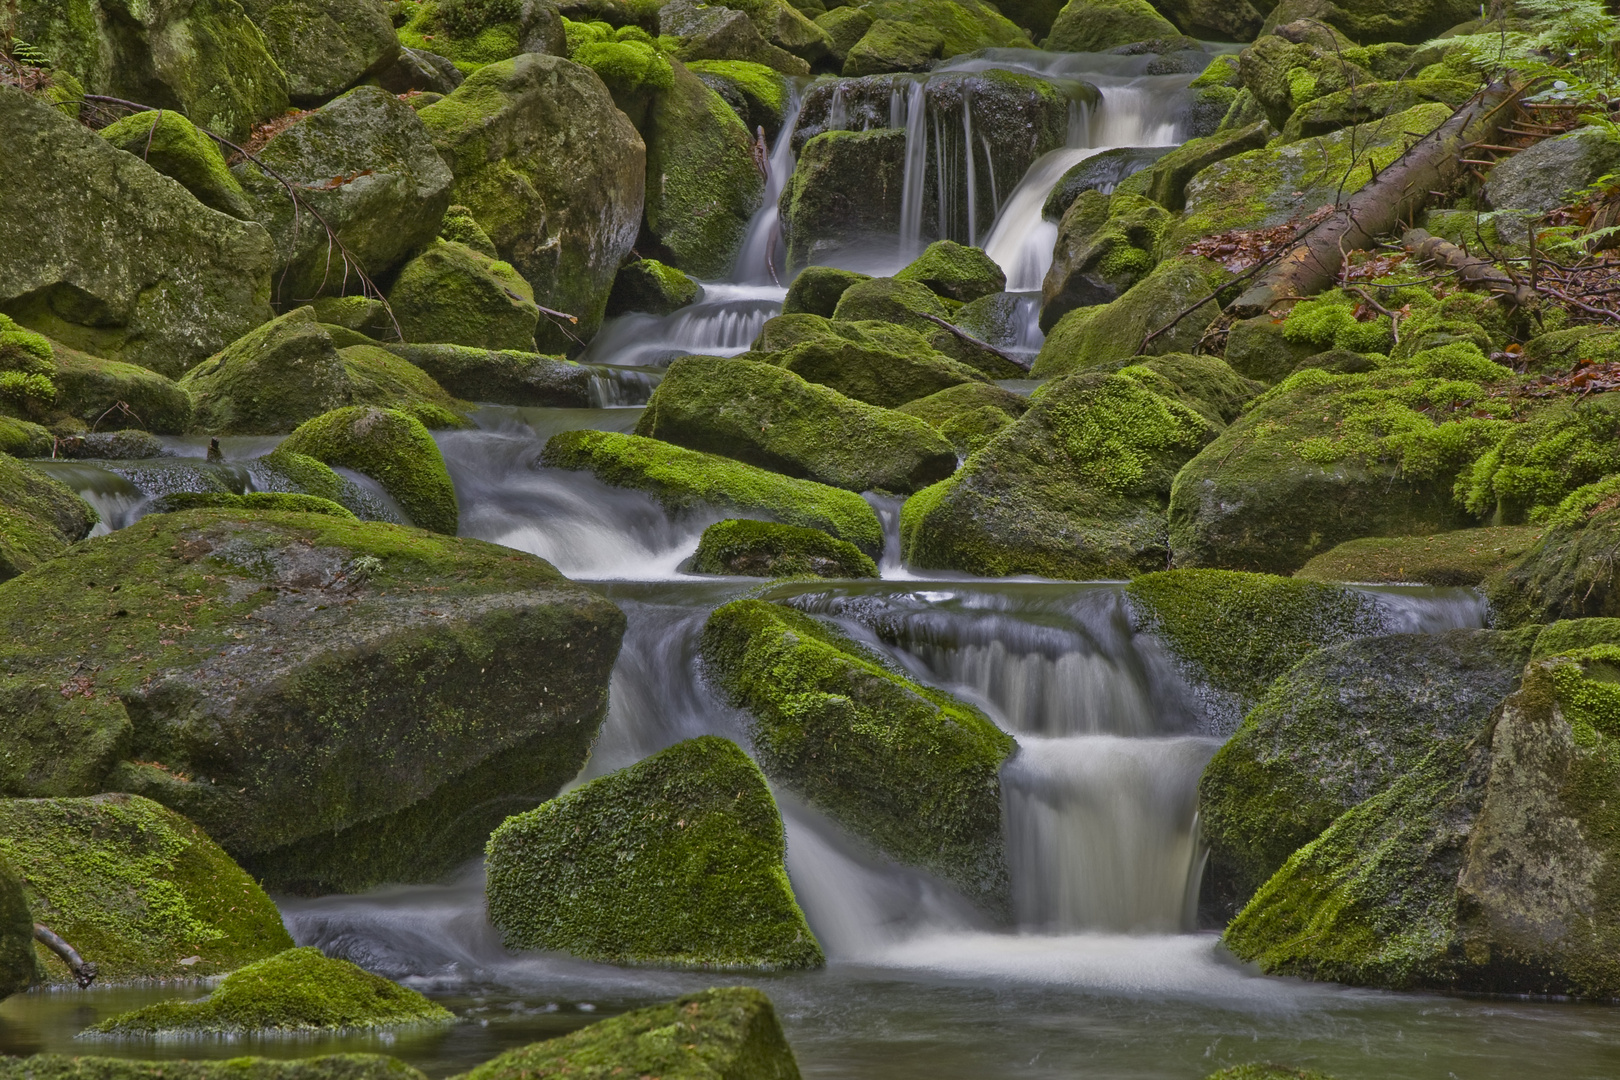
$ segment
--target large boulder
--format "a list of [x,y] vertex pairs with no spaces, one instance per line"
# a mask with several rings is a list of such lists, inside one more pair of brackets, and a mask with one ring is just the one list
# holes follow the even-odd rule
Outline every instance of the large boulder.
[[1465,745],[1479,736],[1502,699],[1514,690],[1531,648],[1526,634],[1483,630],[1457,630],[1439,634],[1402,634],[1352,641],[1313,652],[1273,684],[1206,768],[1200,781],[1199,822],[1213,864],[1215,900],[1228,919],[1297,849],[1314,839],[1345,811],[1391,786],[1441,744]]
[[1170,39],[1182,36],[1176,26],[1162,15],[1146,0],[1069,0],[1053,22],[1050,34],[1042,43],[1044,49],[1066,52],[1105,52],[1118,46],[1157,39]]
[[[599,78],[587,68],[555,56],[527,53],[477,70],[447,98],[421,110],[419,114],[455,176],[455,201],[468,207],[501,256],[529,281],[539,304],[578,318],[574,333],[587,340],[600,325],[615,272],[635,241],[642,216],[647,148]],[[561,351],[573,342],[557,323],[540,326],[540,349]]]
[[[772,43],[761,30],[761,26],[749,13],[718,4],[700,4],[692,0],[674,0],[659,7],[657,21],[660,34],[680,40],[675,55],[683,61],[735,60],[756,63],[788,76],[804,76],[810,73],[810,63]],[[762,13],[777,5],[772,1],[747,5]],[[820,40],[827,41],[823,30]]]
[[421,369],[450,394],[465,400],[518,406],[587,407],[593,404],[591,369],[557,357],[514,351],[493,351],[453,345],[417,345],[391,344],[389,350]]
[[997,386],[981,383],[965,383],[913,401],[899,407],[897,411],[917,417],[932,426],[957,449],[959,455],[966,458],[1023,415],[1031,405],[1028,398]]
[[891,19],[876,19],[866,30],[855,44],[845,54],[842,72],[845,76],[858,77],[891,72],[925,72],[937,65],[945,48],[945,37],[936,27]]
[[652,259],[641,259],[622,266],[616,274],[606,310],[610,316],[635,312],[659,315],[668,315],[699,300],[703,294],[701,285],[679,269]]
[[[950,331],[907,310],[896,318],[895,312],[861,312],[878,317],[831,321],[807,314],[782,316],[766,321],[750,358],[764,359],[856,399],[883,407],[896,407],[955,385],[988,382],[985,372],[948,355],[936,346],[954,344]],[[921,334],[913,328],[919,324],[929,329]]]
[[1001,816],[1000,769],[1017,748],[1014,740],[974,707],[902,677],[862,647],[809,616],[777,604],[742,599],[715,610],[704,629],[701,648],[708,671],[728,700],[749,713],[756,756],[766,773],[891,858],[935,872],[990,910],[1003,911],[1010,899]]
[[358,291],[356,269],[376,279],[432,240],[450,203],[451,175],[414,109],[377,86],[362,86],[346,93],[276,134],[256,155],[272,170],[298,187],[300,199],[321,216],[356,267],[335,250],[326,229],[290,200],[281,181],[244,162],[236,167],[236,176],[255,199],[258,216],[275,238],[279,265],[275,278],[277,301],[288,305],[321,295]]
[[561,13],[555,0],[508,0],[492,3],[468,2],[464,0],[427,0],[400,14],[408,16],[399,28],[399,40],[404,47],[402,59],[420,58],[451,76],[451,85],[414,86],[446,93],[461,81],[461,73],[526,53],[564,54],[565,34]]
[[905,166],[905,132],[882,128],[874,131],[826,131],[805,142],[794,173],[782,190],[779,203],[788,269],[796,269],[843,250],[864,245],[875,234],[894,233],[900,220]]
[[818,530],[780,523],[741,519],[732,519],[716,523],[705,530],[691,563],[691,572],[761,577],[877,578],[880,574],[873,560],[853,545]]
[[957,468],[955,451],[923,421],[855,400],[779,367],[738,359],[690,357],[672,363],[637,424],[635,433],[852,491],[879,490],[907,493],[946,477]]
[[790,524],[819,529],[850,542],[872,557],[882,552],[883,532],[877,515],[858,494],[810,481],[795,479],[712,454],[699,452],[643,436],[594,431],[571,431],[552,436],[542,454],[541,463],[551,467],[589,471],[606,484],[646,491],[673,513],[729,512],[756,515]]
[[609,602],[566,582],[542,560],[477,541],[323,515],[200,510],[155,516],[63,555],[49,569],[0,584],[1,717],[9,793],[61,797],[115,789],[144,795],[184,813],[272,887],[322,892],[366,888],[383,881],[433,880],[480,850],[487,834],[516,804],[540,802],[579,771],[599,724],[624,618]]
[[933,242],[918,258],[894,274],[895,279],[918,281],[940,296],[960,302],[968,302],[984,296],[1004,291],[1006,287],[1005,273],[982,249],[964,246],[948,239]]
[[[50,425],[64,435],[97,427],[109,432],[134,426],[165,434],[181,434],[189,427],[193,405],[186,391],[164,376],[143,367],[86,354],[21,328],[14,320],[0,314],[0,412]],[[44,447],[29,452],[37,457],[51,454],[49,441]]]
[[0,264],[0,310],[65,344],[176,376],[268,317],[273,248],[263,228],[205,208],[184,187],[22,91],[0,85],[0,128],[6,132],[6,153],[0,156],[0,246],[9,254]]
[[[1123,195],[1141,195],[1172,211],[1182,211],[1186,204],[1186,189],[1189,181],[1214,163],[1246,152],[1263,148],[1276,133],[1268,121],[1256,120],[1250,123],[1224,129],[1211,135],[1190,139],[1178,147],[1161,150],[1139,168],[1135,168],[1114,187],[1115,193]],[[1100,169],[1109,166],[1106,155],[1098,155]],[[1133,158],[1112,166],[1116,169],[1142,159]],[[1143,155],[1148,151],[1132,151]]]
[[1609,643],[1530,663],[1518,691],[1503,702],[1485,731],[1469,744],[1443,743],[1387,789],[1347,811],[1267,882],[1226,930],[1227,948],[1268,972],[1388,988],[1612,997],[1620,987],[1616,884],[1608,869],[1620,855],[1610,821],[1620,762],[1613,726],[1620,704],[1614,683],[1620,649]]
[[591,1025],[567,1035],[508,1051],[463,1074],[465,1080],[533,1080],[590,1075],[602,1069],[629,1076],[660,1076],[675,1080],[721,1077],[754,1080],[799,1080],[800,1073],[769,999],[758,988],[738,987],[700,991],[661,1005],[635,1010]]
[[[88,92],[181,112],[198,124],[235,141],[245,141],[253,125],[284,113],[288,104],[288,79],[268,50],[265,37],[234,0],[177,0],[138,6],[94,0],[65,4],[47,0],[25,0],[17,8],[13,33],[51,58],[56,68],[74,76]],[[9,120],[0,126],[12,131]]]
[[[996,5],[983,0],[863,0],[859,7],[877,22],[891,22],[933,31],[941,40],[938,56],[945,59],[986,48],[1029,48],[1031,43],[1025,33],[1002,13]],[[881,55],[882,51],[874,46],[873,53]],[[902,67],[883,70],[907,70]]]
[[1063,315],[1077,308],[1110,303],[1150,273],[1157,264],[1157,247],[1173,216],[1157,203],[1140,196],[1122,195],[1112,198],[1094,190],[1079,194],[1063,216],[1050,267],[1043,282],[1040,326],[1049,333]]
[[376,480],[398,504],[411,521],[424,528],[454,537],[458,522],[458,507],[455,492],[441,453],[424,425],[409,413],[372,406],[350,406],[325,413],[301,424],[278,446],[271,459],[295,454],[312,458],[327,465],[351,468]]
[[7,454],[0,454],[0,581],[10,579],[62,553],[69,545],[85,538],[100,520],[97,512],[65,484],[23,464]]
[[1249,0],[1155,0],[1154,7],[1172,21],[1184,33],[1199,38],[1223,41],[1252,41],[1261,29],[1270,4],[1264,3],[1258,8]]
[[1271,11],[1261,32],[1268,33],[1280,24],[1288,24],[1298,19],[1307,18],[1324,23],[1362,45],[1384,42],[1421,43],[1460,24],[1479,19],[1481,7],[1467,0],[1306,0],[1284,0]]
[[485,860],[489,918],[509,948],[561,950],[590,960],[706,968],[796,969],[822,966],[823,954],[792,893],[785,867],[785,833],[774,799],[759,768],[734,743],[715,735],[685,741],[504,822],[491,836]]
[[39,979],[39,969],[34,946],[33,929],[34,921],[21,881],[4,862],[0,860],[0,999],[27,988]]
[[[1036,377],[1065,375],[1125,360],[1140,354],[1195,353],[1205,332],[1220,312],[1217,303],[1206,303],[1172,327],[1168,326],[1177,315],[1230,281],[1233,275],[1217,262],[1197,256],[1180,256],[1160,262],[1152,271],[1107,304],[1072,309],[1053,324],[1030,371]],[[1139,267],[1140,248],[1122,247],[1121,254]],[[1055,294],[1054,302],[1060,304],[1073,288]]]
[[243,1037],[260,1033],[277,1033],[366,1030],[403,1026],[442,1025],[454,1022],[454,1014],[415,991],[361,969],[347,960],[326,957],[315,947],[292,948],[247,966],[223,979],[205,998],[162,1001],[102,1020],[86,1030],[99,1036],[177,1038],[207,1036]]
[[[1478,83],[1463,79],[1411,79],[1357,85],[1307,101],[1296,108],[1283,126],[1282,141],[1287,142],[1316,137],[1353,125],[1375,121],[1381,117],[1415,107],[1423,103],[1437,102],[1456,109],[1467,101],[1478,91]],[[1620,152],[1620,143],[1615,143],[1615,149]]]
[[177,181],[206,206],[241,220],[252,220],[252,205],[235,176],[230,172],[218,144],[200,131],[183,114],[165,109],[131,114],[100,130],[99,134],[115,147],[139,156],[155,169]]
[[1168,553],[1164,508],[1176,470],[1219,430],[1219,426],[1187,403],[1172,383],[1145,368],[1117,374],[1087,373],[1048,386],[1025,415],[971,456],[956,475],[915,495],[906,503],[901,520],[901,551],[909,565],[987,575],[1028,574],[1075,579],[1126,577],[1165,566]]
[[[0,856],[16,870],[35,917],[66,940],[109,981],[217,976],[292,946],[277,910],[262,888],[198,827],[175,812],[145,798],[117,793],[82,798],[0,799]],[[73,984],[73,974],[55,954],[40,948],[41,971],[49,982]]]
[[1066,171],[1050,191],[1043,205],[1042,214],[1047,221],[1060,222],[1068,209],[1083,192],[1090,191],[1111,194],[1121,182],[1152,165],[1167,154],[1173,152],[1174,147],[1115,147],[1087,157]]
[[809,266],[798,273],[790,283],[782,307],[782,314],[810,314],[825,318],[831,318],[843,294],[851,286],[870,279],[869,275],[828,266]]
[[1322,41],[1312,34],[1306,37],[1267,35],[1239,55],[1239,68],[1243,83],[1275,127],[1281,130],[1296,111],[1314,99],[1376,82],[1376,77],[1365,67],[1346,57],[1341,43],[1331,38]]
[[383,0],[247,0],[242,6],[251,20],[264,32],[267,49],[286,75],[291,101],[306,107],[319,104],[371,76],[379,75],[398,60],[400,47],[389,11]]
[[428,248],[404,266],[389,293],[390,308],[406,342],[455,344],[490,350],[532,351],[540,315],[531,287],[510,264],[491,258],[461,243],[436,239]]
[[1464,529],[1413,537],[1369,537],[1347,541],[1311,559],[1292,576],[1314,580],[1371,583],[1416,583],[1446,587],[1476,587],[1494,575],[1509,569],[1540,540],[1547,530],[1536,526],[1498,526],[1474,529]]
[[1620,169],[1620,139],[1599,128],[1585,127],[1558,138],[1544,139],[1491,167],[1486,179],[1486,195],[1491,206],[1543,213],[1576,200],[1581,190],[1599,178]]

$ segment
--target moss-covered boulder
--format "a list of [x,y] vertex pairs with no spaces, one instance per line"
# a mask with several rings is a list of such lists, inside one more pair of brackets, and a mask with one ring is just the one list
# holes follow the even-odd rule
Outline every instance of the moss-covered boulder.
[[1142,168],[1133,171],[1116,185],[1117,194],[1145,196],[1172,211],[1180,211],[1186,207],[1188,183],[1201,172],[1217,162],[1264,147],[1276,133],[1268,121],[1262,119],[1226,127],[1210,135],[1194,138],[1161,154]]
[[402,268],[389,294],[389,304],[406,342],[455,344],[490,350],[532,351],[540,315],[529,283],[508,263],[488,257],[461,243],[437,240]]
[[[444,99],[418,113],[455,176],[454,200],[470,209],[501,255],[529,281],[539,304],[578,317],[573,333],[587,339],[599,327],[616,269],[635,241],[640,224],[646,175],[646,145],[597,76],[587,68],[555,56],[529,53],[481,68]],[[540,349],[561,351],[573,343],[556,325],[540,326]]]
[[765,773],[892,858],[931,870],[992,910],[1003,910],[1009,899],[1001,817],[999,773],[1017,745],[976,708],[899,676],[863,648],[806,615],[780,605],[744,599],[713,612],[702,635],[702,653],[710,675],[730,701],[750,713],[755,753]]
[[306,107],[321,103],[369,77],[380,74],[398,60],[399,42],[385,0],[249,0],[242,6],[254,23],[263,31],[269,53],[287,76],[289,95],[294,103]]
[[1050,34],[1041,44],[1044,49],[1065,52],[1105,52],[1118,46],[1155,39],[1176,38],[1182,33],[1146,0],[1069,0],[1053,22]]
[[737,359],[690,357],[672,363],[635,428],[638,434],[853,491],[882,490],[908,493],[949,475],[957,465],[951,446],[921,421],[858,401],[775,366]]
[[1620,616],[1620,564],[1613,555],[1620,540],[1620,478],[1614,478],[1574,493],[1549,528],[1511,568],[1486,580],[1487,592],[1501,620],[1511,624],[1551,622],[1555,620]]
[[1109,304],[1072,309],[1052,327],[1029,373],[1037,377],[1065,375],[1144,354],[1193,353],[1207,328],[1219,314],[1218,304],[1210,302],[1149,342],[1147,337],[1162,330],[1179,312],[1221,288],[1233,276],[1216,262],[1193,255],[1167,259]]
[[893,408],[954,386],[988,383],[988,377],[979,370],[935,350],[925,338],[889,323],[872,320],[854,323],[833,323],[827,331],[790,345],[780,351],[766,354],[761,357],[812,382],[827,386],[851,398],[883,408]]
[[1465,529],[1414,537],[1371,537],[1347,541],[1311,559],[1294,573],[1294,577],[1326,581],[1346,581],[1370,583],[1416,583],[1440,586],[1478,586],[1487,578],[1502,572],[1517,562],[1548,530],[1534,526],[1501,526],[1475,529]]
[[370,406],[353,406],[334,410],[299,425],[270,457],[273,464],[279,455],[303,455],[332,466],[349,467],[376,480],[395,499],[413,522],[430,530],[454,536],[459,513],[454,488],[440,452],[424,425],[414,417],[401,411]]
[[1439,634],[1402,634],[1348,642],[1311,653],[1273,684],[1206,768],[1200,781],[1199,822],[1212,859],[1214,898],[1226,920],[1301,847],[1317,837],[1345,811],[1388,788],[1440,745],[1465,746],[1478,737],[1502,700],[1515,689],[1530,651],[1530,635],[1482,630],[1457,630]]
[[40,973],[35,951],[33,932],[34,920],[21,882],[8,865],[0,861],[0,999],[27,988],[39,979]]
[[900,406],[897,411],[918,417],[940,432],[964,459],[985,445],[988,441],[1023,415],[1029,406],[1029,399],[996,386],[980,383],[969,383],[949,388]]
[[1075,376],[1046,388],[1027,413],[970,457],[957,475],[911,497],[900,519],[902,553],[909,565],[990,575],[1025,573],[1072,579],[1126,577],[1165,566],[1168,551],[1163,511],[1175,471],[1218,431],[1218,426],[1181,399],[1173,384],[1145,368],[1114,374],[1093,373]]
[[43,409],[27,409],[60,431],[77,431],[96,426],[105,431],[136,427],[163,434],[181,434],[189,429],[192,419],[192,401],[187,391],[165,376],[138,365],[103,358],[55,343],[51,344],[56,369],[51,379],[56,391],[53,403]]
[[[35,918],[63,937],[109,981],[213,976],[279,952],[293,945],[276,908],[257,883],[196,825],[157,803],[134,795],[108,794],[84,798],[0,799],[0,859],[15,869]],[[48,981],[71,984],[74,976],[55,954],[41,947],[38,952],[41,969]]]
[[1174,149],[1170,147],[1115,147],[1087,157],[1069,169],[1052,188],[1043,204],[1042,215],[1047,221],[1060,222],[1067,210],[1083,192],[1095,190],[1108,195],[1124,180],[1143,170]]
[[1134,627],[1160,641],[1203,697],[1207,712],[1216,725],[1230,731],[1277,677],[1316,650],[1384,632],[1384,617],[1369,595],[1340,586],[1258,574],[1209,570],[1170,570],[1139,576],[1127,587]]
[[1541,140],[1521,153],[1512,155],[1489,170],[1486,188],[1490,205],[1497,208],[1512,208],[1542,213],[1575,200],[1578,191],[1599,178],[1620,169],[1620,141],[1601,129],[1586,126],[1561,138]]
[[1328,95],[1376,83],[1376,77],[1365,67],[1348,57],[1339,41],[1317,34],[1300,37],[1291,33],[1288,37],[1272,34],[1262,37],[1239,55],[1239,66],[1243,83],[1276,128],[1283,129],[1292,115],[1309,102]]
[[472,855],[514,802],[538,803],[577,772],[595,735],[623,622],[613,605],[569,584],[542,560],[481,542],[318,514],[199,510],[149,517],[0,587],[1,714],[8,793],[59,797],[112,789],[142,794],[187,815],[264,880],[281,889],[362,889],[383,881],[431,880]]
[[1076,198],[1062,218],[1050,268],[1043,282],[1040,324],[1049,333],[1061,318],[1073,309],[1110,303],[1150,273],[1157,264],[1157,247],[1173,216],[1160,205],[1141,196],[1121,195],[1111,198],[1097,191],[1086,191]]
[[525,3],[510,1],[487,3],[465,0],[427,0],[410,5],[395,15],[404,20],[398,31],[401,44],[419,56],[425,53],[436,55],[451,72],[470,72],[490,63],[506,60],[523,53],[548,53],[560,56],[566,50],[563,20],[557,5],[549,0]]
[[387,348],[420,369],[458,399],[518,406],[587,407],[593,403],[590,368],[556,357],[516,351],[493,351],[453,345],[391,345]]
[[1307,17],[1325,24],[1361,45],[1385,42],[1421,43],[1458,25],[1480,19],[1480,8],[1461,0],[1394,0],[1286,0],[1269,13],[1263,33],[1302,17]]
[[415,991],[368,972],[345,960],[324,957],[316,947],[290,949],[229,974],[205,999],[164,1001],[103,1020],[86,1030],[91,1036],[148,1037],[242,1036],[262,1032],[303,1032],[370,1029],[452,1023],[453,1014]]
[[508,1051],[463,1075],[465,1080],[560,1080],[565,1077],[624,1074],[657,1076],[670,1080],[706,1080],[711,1077],[745,1077],[749,1080],[799,1080],[800,1073],[769,999],[756,988],[737,987],[708,990],[678,998],[670,1003],[632,1011],[591,1025],[568,1035]]
[[1372,986],[1609,997],[1620,987],[1613,874],[1614,833],[1609,824],[1620,759],[1615,743],[1620,704],[1614,681],[1620,648],[1601,645],[1529,664],[1519,691],[1504,701],[1487,730],[1468,746],[1441,745],[1395,784],[1343,814],[1320,837],[1299,851],[1260,890],[1225,932],[1227,947],[1269,972]]
[[55,439],[51,432],[41,425],[32,422],[0,415],[0,453],[19,458],[49,456]]
[[879,570],[873,560],[853,545],[819,530],[779,523],[734,518],[714,524],[704,531],[690,568],[694,573],[769,577],[877,578]]
[[84,538],[99,521],[98,513],[66,485],[25,465],[6,454],[0,454],[0,581],[12,578],[62,553],[71,544]]
[[828,266],[809,266],[798,273],[790,284],[783,302],[782,314],[810,314],[830,319],[841,297],[852,286],[871,279],[869,275]]
[[47,0],[27,0],[16,9],[13,33],[52,59],[54,66],[76,78],[89,93],[118,97],[184,113],[196,123],[233,140],[245,141],[253,125],[285,112],[288,102],[287,77],[268,51],[265,37],[233,0],[191,0],[132,9],[95,0],[67,6]]
[[795,900],[785,869],[785,835],[776,804],[758,767],[734,743],[712,735],[683,742],[507,821],[491,835],[486,858],[489,918],[509,948],[552,949],[599,961],[709,968],[792,969],[822,966],[822,952]]
[[940,31],[930,26],[891,19],[876,19],[846,54],[842,70],[844,76],[855,77],[892,72],[924,72],[935,66],[941,58],[945,47],[945,37]]
[[[1029,37],[994,5],[983,0],[865,0],[860,6],[875,22],[862,38],[861,61],[852,71],[850,59],[845,61],[844,75],[861,75],[870,73],[926,70],[932,57],[946,59],[985,48],[1001,47],[1030,48]],[[930,45],[934,36],[940,38],[938,47]],[[879,23],[897,24],[879,28]]]
[[124,1058],[41,1054],[32,1056],[0,1058],[0,1075],[9,1080],[423,1080],[423,1074],[396,1058],[378,1054],[340,1054],[288,1060],[254,1057],[239,1057],[226,1060],[139,1060]]
[[679,269],[651,259],[641,259],[621,267],[615,277],[605,312],[610,316],[636,312],[660,315],[667,315],[700,299],[704,291],[698,283]]
[[763,515],[785,523],[820,529],[850,542],[869,555],[880,554],[883,543],[882,525],[869,505],[857,494],[810,481],[795,479],[710,453],[703,453],[651,438],[598,431],[573,431],[551,436],[541,456],[542,465],[591,472],[607,485],[645,490],[672,513],[722,511]]
[[783,189],[779,204],[788,269],[798,269],[846,248],[860,245],[876,233],[894,231],[900,216],[904,176],[905,140],[904,131],[882,129],[869,131],[825,131],[806,142],[800,152],[795,172]]
[[[452,176],[414,109],[377,86],[362,86],[346,93],[276,134],[256,155],[269,167],[301,188],[300,195],[326,222],[364,273],[379,278],[434,238],[450,201]],[[276,240],[278,263],[275,279],[278,303],[300,303],[320,295],[357,291],[353,271],[333,250],[326,231],[296,209],[279,181],[245,162],[234,169],[237,177],[255,200],[258,217]]]
[[152,112],[134,113],[100,130],[101,136],[120,149],[140,157],[155,169],[180,183],[206,206],[239,219],[252,219],[252,206],[238,181],[228,168],[218,144],[200,131],[181,113],[166,109]]
[[0,85],[0,128],[6,131],[7,152],[0,159],[0,246],[10,254],[0,265],[0,311],[64,344],[175,376],[271,316],[268,304],[273,251],[263,228],[208,209],[179,184],[24,92]]
[[[739,60],[756,63],[788,76],[809,75],[810,63],[770,42],[749,13],[721,5],[698,4],[693,0],[667,0],[657,12],[657,27],[661,36],[679,40],[674,55],[683,61]],[[777,6],[774,0],[746,5],[762,13]]]
[[961,302],[970,301],[989,294],[1002,292],[1006,287],[1005,273],[982,249],[965,246],[949,240],[933,242],[917,259],[894,274],[895,279],[920,282],[938,295]]
[[768,137],[775,137],[785,119],[789,101],[787,81],[782,74],[765,65],[743,60],[708,60],[688,62],[688,69],[725,100],[737,114],[750,132],[763,128]]
[[1403,111],[1425,103],[1440,103],[1454,109],[1466,102],[1478,89],[1477,83],[1456,79],[1413,79],[1352,86],[1336,92],[1312,99],[1296,108],[1282,128],[1282,139],[1286,142],[1321,136],[1352,125],[1371,122],[1390,114]]

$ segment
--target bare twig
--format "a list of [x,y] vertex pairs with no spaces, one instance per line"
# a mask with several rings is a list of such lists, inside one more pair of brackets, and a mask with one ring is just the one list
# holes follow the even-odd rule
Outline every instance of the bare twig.
[[992,345],[977,338],[942,318],[923,311],[923,317],[939,325],[964,342],[987,351],[1026,371],[1030,370],[1031,362]]
[[34,938],[53,952],[69,967],[78,986],[82,989],[89,988],[95,981],[99,973],[95,962],[85,962],[71,945],[43,924],[35,923],[33,927]]

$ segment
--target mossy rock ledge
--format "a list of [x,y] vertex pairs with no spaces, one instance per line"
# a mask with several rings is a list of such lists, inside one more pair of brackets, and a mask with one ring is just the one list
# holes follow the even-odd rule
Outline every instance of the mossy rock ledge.
[[1615,790],[1620,781],[1620,645],[1609,643],[1530,663],[1517,692],[1505,700],[1487,730],[1469,745],[1441,744],[1393,785],[1345,813],[1266,882],[1225,932],[1231,952],[1271,973],[1387,988],[1568,995],[1609,1000],[1620,993],[1620,887],[1616,877]]
[[[73,944],[84,958],[97,964],[102,981],[114,982],[136,979],[206,977],[227,972],[293,946],[276,908],[258,884],[193,823],[149,799],[123,794],[105,794],[81,798],[0,800],[0,856],[16,870],[35,917]],[[73,975],[54,953],[38,948],[39,967],[48,981],[72,985]]]
[[713,612],[701,637],[706,672],[729,701],[750,713],[755,754],[765,772],[888,856],[937,874],[993,913],[1005,913],[1009,892],[1001,816],[1000,769],[1016,750],[1015,741],[978,710],[942,692],[919,685],[891,671],[866,650],[820,622],[787,606],[743,599]]
[[0,1057],[0,1078],[7,1080],[426,1080],[421,1072],[394,1057],[377,1054],[341,1054],[289,1060],[253,1057],[241,1057],[224,1060],[168,1060],[156,1061],[106,1057],[43,1054],[26,1057]]
[[692,572],[763,577],[808,576],[831,578],[878,578],[877,564],[855,546],[818,530],[772,522],[733,519],[716,523],[705,530],[692,561]]
[[349,1031],[413,1025],[435,1025],[453,1022],[453,1014],[415,991],[367,972],[348,961],[326,957],[315,947],[293,948],[250,965],[226,977],[206,998],[160,1002],[100,1022],[87,1029],[82,1037],[111,1036],[238,1035],[267,1032]]
[[490,837],[486,855],[488,914],[509,948],[560,949],[591,960],[707,968],[775,970],[820,967],[823,954],[794,897],[785,868],[785,834],[776,804],[758,767],[732,742],[714,735],[685,741],[504,822]]
[[718,1078],[757,1080],[800,1080],[799,1070],[768,996],[755,988],[735,987],[711,989],[600,1021],[571,1034],[509,1051],[463,1074],[460,1080],[604,1080],[619,1076],[656,1076],[668,1080],[712,1080]]
[[109,790],[142,794],[185,814],[272,888],[322,892],[364,889],[382,881],[431,880],[478,852],[491,829],[513,811],[548,799],[580,769],[599,726],[624,621],[612,603],[568,582],[543,560],[483,542],[322,514],[194,510],[155,516],[69,552],[44,568],[0,585],[0,747],[6,762],[5,791],[23,796],[74,796]]

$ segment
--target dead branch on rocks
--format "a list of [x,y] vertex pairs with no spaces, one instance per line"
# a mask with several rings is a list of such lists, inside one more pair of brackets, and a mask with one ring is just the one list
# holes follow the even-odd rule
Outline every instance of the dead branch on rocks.
[[1465,287],[1489,291],[1500,301],[1510,307],[1532,307],[1536,302],[1536,291],[1526,282],[1502,270],[1488,260],[1471,255],[1462,248],[1422,229],[1412,229],[1405,233],[1399,242],[1401,247],[1411,253],[1416,260],[1432,267],[1450,269]]
[[43,924],[35,923],[33,929],[34,938],[53,952],[68,966],[78,986],[82,989],[89,988],[95,981],[99,973],[96,963],[84,961],[76,950],[66,941]]

